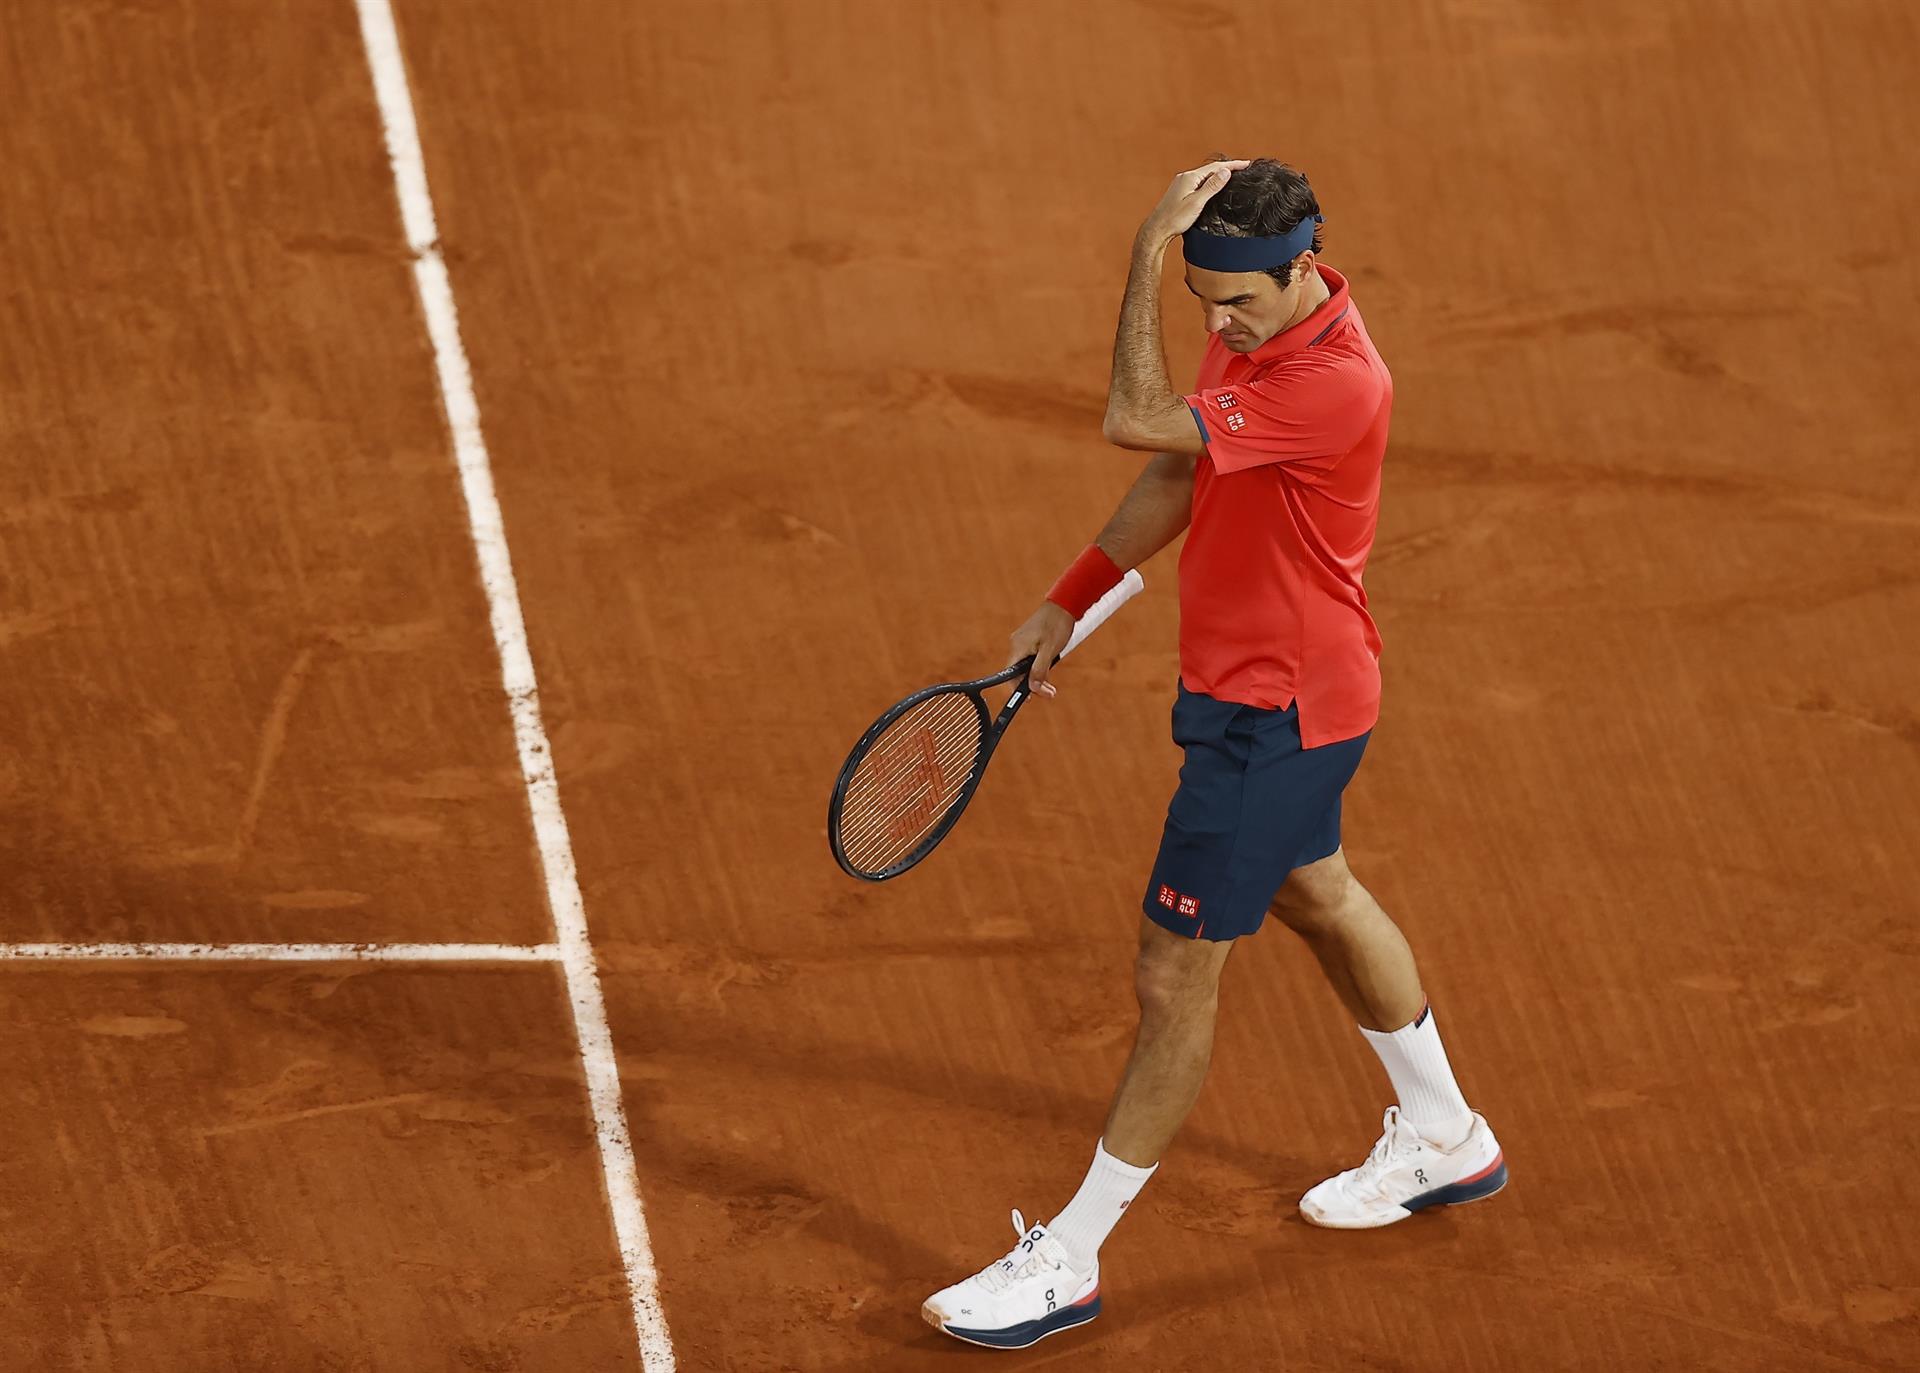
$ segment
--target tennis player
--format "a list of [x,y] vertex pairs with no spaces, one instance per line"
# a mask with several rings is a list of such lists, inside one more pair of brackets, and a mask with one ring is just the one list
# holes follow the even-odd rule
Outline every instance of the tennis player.
[[[1034,654],[1033,690],[1052,696],[1048,668],[1080,615],[1122,576],[1188,529],[1180,564],[1180,675],[1171,728],[1185,756],[1144,900],[1136,974],[1140,1026],[1087,1175],[1071,1201],[1045,1226],[1012,1214],[1019,1242],[1004,1258],[926,1300],[922,1314],[945,1333],[982,1345],[1018,1349],[1099,1314],[1099,1249],[1147,1182],[1198,1096],[1211,1056],[1220,974],[1237,940],[1256,933],[1269,913],[1303,938],[1384,1067],[1398,1102],[1385,1111],[1383,1134],[1363,1163],[1313,1186],[1298,1202],[1308,1222],[1347,1230],[1388,1225],[1429,1207],[1473,1201],[1499,1191],[1508,1177],[1499,1144],[1457,1085],[1406,939],[1349,869],[1340,846],[1341,801],[1378,716],[1380,640],[1361,582],[1375,530],[1393,386],[1341,275],[1320,262],[1322,214],[1305,175],[1263,158],[1213,162],[1177,176],[1136,236],[1115,346],[1104,436],[1119,447],[1154,453],[1108,523],[1011,639],[1011,661]],[[1209,336],[1195,389],[1183,397],[1172,387],[1163,353],[1159,292],[1164,255],[1177,238]]]

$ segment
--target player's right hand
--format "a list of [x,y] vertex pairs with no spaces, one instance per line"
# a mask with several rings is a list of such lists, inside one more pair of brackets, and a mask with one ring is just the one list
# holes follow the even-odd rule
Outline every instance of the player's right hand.
[[1010,637],[1007,667],[1031,655],[1035,660],[1027,678],[1031,694],[1051,698],[1057,691],[1048,679],[1055,659],[1071,638],[1075,621],[1066,610],[1050,601],[1045,601]]

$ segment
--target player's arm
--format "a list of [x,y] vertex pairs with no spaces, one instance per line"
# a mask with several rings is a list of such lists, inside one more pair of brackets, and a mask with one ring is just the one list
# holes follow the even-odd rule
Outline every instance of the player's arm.
[[1035,694],[1045,697],[1055,694],[1048,679],[1053,661],[1070,637],[1077,617],[1076,610],[1055,596],[1072,603],[1087,595],[1097,595],[1128,570],[1149,560],[1183,531],[1190,519],[1196,459],[1188,455],[1161,453],[1149,460],[1094,543],[1061,579],[1033,615],[1010,636],[1008,665],[1030,655],[1036,659],[1027,679]]
[[1102,433],[1109,442],[1128,449],[1190,455],[1204,452],[1205,440],[1199,420],[1173,386],[1163,352],[1160,303],[1160,283],[1165,255],[1174,238],[1191,226],[1206,203],[1245,162],[1222,161],[1179,174],[1136,236],[1115,342],[1108,402]]
[[1145,563],[1182,533],[1190,521],[1196,458],[1187,454],[1159,453],[1150,459],[1094,542],[1122,573]]
[[1121,448],[1193,456],[1205,449],[1200,423],[1182,396],[1174,389],[1164,356],[1159,293],[1166,243],[1151,247],[1143,241],[1136,243],[1115,340],[1109,396],[1102,428],[1103,438]]

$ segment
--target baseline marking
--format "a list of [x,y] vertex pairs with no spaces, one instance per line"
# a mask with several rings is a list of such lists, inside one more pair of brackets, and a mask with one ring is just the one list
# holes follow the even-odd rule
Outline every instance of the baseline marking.
[[452,943],[232,943],[52,943],[0,943],[0,961],[212,961],[235,962],[470,962],[474,963],[559,962],[562,958],[557,944],[523,945]]
[[636,1164],[622,1102],[618,1070],[567,828],[538,701],[534,668],[448,272],[443,259],[402,52],[389,0],[355,0],[418,291],[427,324],[508,700],[559,952],[573,1015],[617,1238],[629,1285],[644,1373],[671,1373],[676,1364],[657,1290],[657,1276],[638,1186]]

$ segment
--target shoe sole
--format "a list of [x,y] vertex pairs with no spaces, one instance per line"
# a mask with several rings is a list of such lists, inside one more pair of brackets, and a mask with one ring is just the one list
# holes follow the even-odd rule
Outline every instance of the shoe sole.
[[1011,1350],[1026,1348],[1053,1334],[1089,1323],[1101,1313],[1101,1301],[1097,1288],[1091,1299],[1055,1312],[1038,1320],[999,1330],[975,1330],[950,1326],[930,1305],[923,1305],[921,1316],[929,1325],[952,1338],[981,1347]]
[[1434,1207],[1462,1205],[1489,1198],[1505,1188],[1509,1179],[1502,1153],[1490,1169],[1469,1180],[1445,1186],[1415,1198],[1380,1217],[1320,1217],[1309,1212],[1304,1205],[1300,1207],[1301,1214],[1309,1223],[1322,1228],[1355,1230],[1384,1227],[1406,1219],[1420,1211]]

